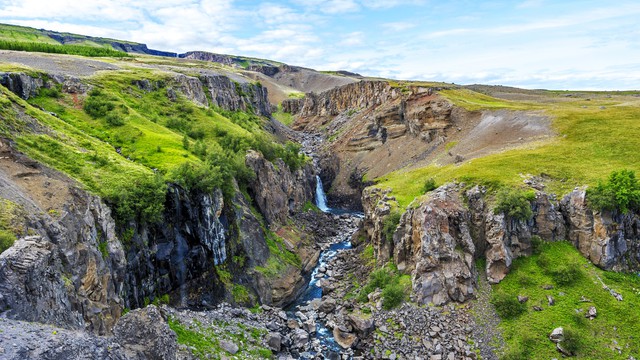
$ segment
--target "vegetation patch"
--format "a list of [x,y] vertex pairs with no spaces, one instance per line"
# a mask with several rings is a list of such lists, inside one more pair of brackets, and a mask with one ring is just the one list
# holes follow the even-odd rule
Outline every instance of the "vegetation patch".
[[391,243],[393,242],[393,236],[399,224],[401,217],[401,213],[398,211],[393,211],[385,217],[383,221],[383,233],[386,240]]
[[238,345],[239,349],[238,353],[234,355],[235,358],[248,359],[270,359],[273,355],[271,351],[262,345],[262,339],[266,334],[266,330],[238,323],[229,323],[221,321],[214,321],[209,325],[205,325],[195,319],[188,322],[184,322],[172,317],[168,322],[170,328],[176,333],[178,343],[189,347],[194,356],[199,359],[216,359],[225,358],[230,355],[220,347],[220,340],[230,341]]
[[270,256],[264,266],[256,266],[256,270],[260,272],[268,278],[275,278],[284,274],[289,266],[300,268],[301,266],[301,261],[298,255],[288,250],[285,245],[283,239],[273,232],[265,229],[266,241],[270,252]]
[[516,188],[503,188],[496,194],[496,206],[494,210],[495,215],[501,213],[510,218],[518,220],[529,220],[533,215],[530,202],[535,200],[535,193],[531,190],[523,190]]
[[366,285],[362,287],[358,295],[358,301],[363,302],[369,302],[368,295],[377,289],[381,290],[383,309],[388,310],[394,308],[401,304],[410,292],[412,287],[411,283],[410,276],[401,274],[397,269],[394,264],[388,263],[387,265],[379,269],[372,271],[369,276],[369,280]]
[[596,93],[588,103],[578,98],[568,99],[559,94],[548,92],[549,102],[518,102],[501,100],[464,89],[452,89],[438,92],[453,102],[470,110],[501,109],[540,111],[552,118],[552,126],[557,136],[552,139],[455,164],[442,166],[432,165],[417,169],[397,171],[376,179],[379,188],[393,188],[392,194],[403,208],[409,205],[414,198],[422,194],[423,179],[432,177],[440,184],[455,181],[471,184],[484,184],[492,187],[509,186],[521,186],[523,175],[544,175],[547,191],[561,195],[573,190],[576,186],[595,185],[613,171],[621,169],[640,170],[640,159],[637,155],[637,150],[640,146],[640,101],[634,97],[615,96],[610,98]]
[[[565,331],[565,340],[561,344],[565,350],[575,353],[578,359],[627,359],[631,356],[636,357],[640,354],[640,344],[637,340],[637,335],[640,331],[640,314],[637,310],[640,305],[640,278],[635,274],[625,274],[602,271],[591,264],[569,243],[565,242],[541,243],[539,254],[516,259],[512,265],[511,271],[501,283],[493,286],[494,299],[505,298],[506,302],[493,301],[502,319],[501,326],[506,344],[504,359],[555,358],[559,356],[554,344],[547,338],[553,329],[561,326]],[[619,301],[604,289],[598,277],[608,286],[623,295],[623,301]],[[598,316],[592,320],[585,319],[585,315],[590,306],[596,306]],[[518,295],[530,297],[528,301],[520,305],[516,304]],[[553,297],[555,304],[550,307],[547,296]],[[539,306],[543,311],[534,311],[533,306]]]
[[36,42],[10,41],[4,40],[0,40],[0,49],[18,51],[37,52],[63,54],[78,55],[89,57],[120,57],[118,58],[130,57],[130,55],[124,52],[115,50],[111,48],[86,46],[82,45],[72,45],[52,44]]
[[605,210],[614,211],[619,211],[622,213],[626,213],[632,210],[636,210],[640,209],[640,186],[634,172],[630,170],[615,171],[610,174],[607,182],[598,182],[597,186],[587,189],[587,198],[590,205],[594,208],[601,211]]
[[6,199],[0,199],[0,254],[13,245],[17,238],[17,234],[24,232],[23,223],[23,219],[25,215],[23,209],[18,205]]

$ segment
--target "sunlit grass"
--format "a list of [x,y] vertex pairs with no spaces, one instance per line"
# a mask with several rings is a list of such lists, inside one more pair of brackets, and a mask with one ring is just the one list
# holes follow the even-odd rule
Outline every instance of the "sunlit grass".
[[[513,319],[503,319],[500,325],[507,345],[506,349],[509,354],[532,359],[547,359],[558,357],[558,353],[548,336],[555,327],[572,328],[582,340],[577,359],[627,359],[631,355],[637,357],[640,353],[640,344],[637,340],[637,336],[640,332],[640,278],[634,274],[621,274],[602,271],[591,264],[568,242],[544,243],[541,254],[517,259],[513,264],[510,273],[500,284],[493,286],[493,292],[504,293],[514,298],[520,295],[529,297],[525,313]],[[576,264],[581,274],[576,280],[566,285],[559,285],[551,274],[554,270],[568,264]],[[616,300],[601,284],[596,275],[600,277],[608,286],[623,295],[623,301]],[[598,315],[594,320],[585,319],[585,313],[591,305],[596,307]],[[555,299],[555,306],[548,306],[547,294]],[[544,290],[543,285],[554,285],[552,290]],[[540,306],[544,311],[533,311],[532,306]],[[583,296],[593,302],[580,302]],[[614,350],[617,345],[621,349],[622,355]]]
[[558,102],[550,104],[533,104],[522,102],[511,102],[493,98],[466,90],[446,90],[442,94],[456,103],[472,110],[502,108],[524,110],[543,110],[545,114],[551,117],[556,136],[550,140],[526,145],[520,148],[466,161],[462,163],[443,166],[432,165],[414,170],[400,170],[379,178],[377,187],[390,187],[401,205],[406,207],[416,196],[421,195],[423,181],[432,177],[440,184],[455,180],[471,183],[482,183],[492,185],[510,185],[521,184],[524,178],[530,175],[544,175],[548,180],[548,190],[562,195],[577,186],[592,185],[605,178],[611,171],[623,168],[640,171],[640,157],[636,154],[640,146],[640,101],[636,100],[608,98],[591,101],[579,100]]

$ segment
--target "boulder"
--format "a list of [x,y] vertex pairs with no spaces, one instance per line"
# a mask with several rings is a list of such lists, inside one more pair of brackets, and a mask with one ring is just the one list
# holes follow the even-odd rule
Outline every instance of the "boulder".
[[128,358],[137,359],[175,359],[178,350],[177,337],[174,331],[170,329],[165,318],[161,314],[158,308],[154,305],[150,305],[145,308],[133,310],[128,313],[119,320],[116,325],[113,332],[116,339],[124,348]]
[[355,314],[348,314],[347,317],[348,323],[360,334],[367,336],[374,328],[374,322],[372,318],[365,318],[359,315]]
[[309,341],[309,334],[305,331],[301,329],[295,329],[292,333],[292,339],[291,337],[292,343],[292,348],[297,349],[301,349],[305,347],[308,343]]
[[336,326],[333,330],[333,335],[335,340],[342,348],[347,349],[353,347],[355,343],[358,338],[355,334],[347,332],[345,332],[341,330],[337,327]]
[[336,307],[336,301],[334,298],[328,297],[321,301],[318,311],[326,313],[330,313],[334,311]]
[[561,342],[564,338],[563,332],[563,328],[562,327],[558,327],[553,330],[549,336],[549,338],[552,342],[557,343]]
[[282,342],[282,338],[280,334],[275,332],[271,332],[267,334],[266,339],[266,343],[269,348],[270,349],[275,352],[279,352],[281,349]]
[[230,341],[224,340],[220,340],[219,343],[221,348],[232,355],[235,355],[239,350],[239,346],[234,343]]

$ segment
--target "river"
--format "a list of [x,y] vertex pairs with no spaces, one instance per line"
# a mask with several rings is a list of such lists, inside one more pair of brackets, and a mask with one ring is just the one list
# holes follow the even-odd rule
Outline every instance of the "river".
[[[340,237],[341,241],[330,245],[327,249],[323,250],[319,258],[318,263],[311,273],[309,282],[305,290],[288,309],[289,317],[295,318],[295,313],[299,308],[309,307],[311,302],[322,297],[322,288],[318,286],[318,282],[322,279],[327,277],[327,274],[322,273],[319,269],[326,268],[328,263],[341,251],[347,250],[352,248],[350,240],[353,233],[348,231]],[[322,320],[316,321],[316,330],[314,334],[311,334],[311,341],[318,340],[325,358],[339,358],[340,354],[343,350],[337,343],[334,338],[331,330],[327,328]],[[321,211],[338,216],[351,216],[359,218],[364,218],[362,213],[339,209],[330,208],[327,204],[327,200],[321,180],[317,176],[316,197],[316,205]],[[314,359],[317,355],[308,351],[299,355],[301,359]]]

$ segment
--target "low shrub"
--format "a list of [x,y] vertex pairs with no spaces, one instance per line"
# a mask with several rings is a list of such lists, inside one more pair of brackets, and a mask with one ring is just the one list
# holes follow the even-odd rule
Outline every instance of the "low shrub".
[[115,127],[124,125],[125,124],[124,119],[117,114],[113,113],[109,113],[105,118],[106,123],[111,126]]
[[532,191],[524,191],[520,189],[510,188],[504,188],[497,192],[496,199],[497,203],[493,213],[497,214],[502,213],[506,216],[518,220],[529,220],[533,215],[530,202],[535,200],[535,193]]
[[0,253],[4,252],[6,250],[13,245],[13,244],[16,240],[16,236],[11,232],[6,230],[1,230],[0,228]]
[[565,265],[562,265],[551,271],[551,274],[555,283],[561,286],[567,286],[574,285],[578,281],[584,276],[583,272],[579,265],[575,263],[570,263]]
[[382,305],[385,310],[389,310],[396,307],[402,303],[404,299],[405,294],[404,293],[404,289],[398,284],[393,284],[387,285],[382,292],[382,296],[383,300]]
[[565,327],[563,330],[564,338],[560,345],[563,349],[575,355],[579,352],[582,346],[582,339],[577,331],[570,327]]
[[394,211],[387,215],[383,221],[383,233],[386,239],[389,243],[393,242],[393,236],[400,221],[401,215],[398,211]]
[[494,306],[499,316],[504,319],[512,319],[517,317],[526,312],[527,309],[525,304],[523,304],[518,301],[516,296],[500,292],[494,294],[491,300],[491,302]]
[[110,190],[104,197],[114,210],[114,217],[118,223],[122,225],[131,220],[137,219],[143,222],[155,223],[161,220],[165,202],[167,186],[160,175],[132,179],[131,184],[122,184]]
[[89,95],[85,100],[83,107],[84,111],[93,118],[99,118],[104,117],[112,111],[115,107],[114,103],[99,89],[95,87],[89,94]]
[[600,211],[607,210],[612,211],[616,210],[625,213],[634,210],[640,210],[640,186],[634,172],[630,170],[620,170],[611,173],[606,183],[600,182],[595,187],[587,189],[587,199],[590,206]]
[[429,178],[424,182],[423,189],[423,193],[426,193],[435,190],[437,187],[437,185],[434,179],[433,178]]

